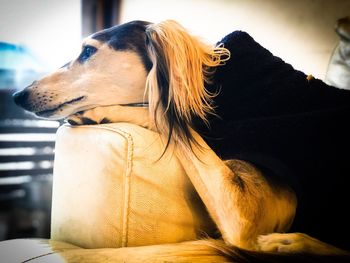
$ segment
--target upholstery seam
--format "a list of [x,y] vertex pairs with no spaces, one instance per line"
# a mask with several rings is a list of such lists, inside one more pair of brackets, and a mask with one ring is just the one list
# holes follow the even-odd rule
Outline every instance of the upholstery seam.
[[36,259],[47,256],[54,254],[56,254],[63,251],[64,252],[63,250],[57,250],[59,251],[55,251],[47,253],[33,257],[30,258],[20,262],[23,263],[29,262]]
[[65,125],[63,126],[74,128],[93,128],[102,129],[118,133],[120,135],[125,139],[127,143],[126,158],[126,167],[124,175],[124,192],[123,196],[124,198],[123,202],[122,217],[122,234],[121,247],[127,247],[128,243],[129,222],[130,202],[130,180],[132,169],[132,164],[134,148],[133,138],[131,134],[119,128],[115,127],[107,127],[108,124],[104,124],[106,125],[76,126]]

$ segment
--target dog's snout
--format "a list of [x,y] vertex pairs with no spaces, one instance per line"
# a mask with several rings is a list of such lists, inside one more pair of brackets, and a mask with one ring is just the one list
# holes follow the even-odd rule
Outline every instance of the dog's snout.
[[25,106],[27,103],[29,96],[29,92],[26,90],[21,90],[23,91],[19,91],[13,94],[13,98],[16,104],[22,107],[26,107]]

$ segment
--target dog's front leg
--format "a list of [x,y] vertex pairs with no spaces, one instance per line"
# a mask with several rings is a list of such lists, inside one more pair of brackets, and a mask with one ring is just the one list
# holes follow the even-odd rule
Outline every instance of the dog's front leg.
[[226,243],[246,249],[258,249],[257,242],[258,235],[279,231],[286,231],[289,227],[294,216],[296,205],[296,199],[294,193],[287,189],[273,189],[259,171],[251,165],[244,162],[240,162],[240,168],[236,169],[237,165],[230,163],[225,164],[210,148],[200,136],[196,132],[191,132],[200,146],[198,148],[194,143],[191,150],[179,141],[177,147],[175,147],[176,154],[219,229]]
[[83,125],[100,124],[107,123],[126,122],[135,124],[149,129],[154,130],[154,126],[153,123],[149,117],[149,112],[148,107],[136,107],[126,106],[114,105],[112,106],[101,106],[81,112],[72,115],[67,118],[67,122],[73,125]]

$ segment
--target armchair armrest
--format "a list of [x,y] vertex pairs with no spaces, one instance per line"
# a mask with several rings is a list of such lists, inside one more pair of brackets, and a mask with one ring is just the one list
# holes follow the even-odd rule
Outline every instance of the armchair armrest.
[[164,148],[158,134],[133,124],[118,123],[89,126],[69,126],[65,125],[59,128],[57,135],[54,168],[51,234],[51,239],[66,242],[86,248],[118,247],[147,245],[194,240],[204,233],[210,235],[216,230],[204,206],[176,157],[169,151],[159,160]]

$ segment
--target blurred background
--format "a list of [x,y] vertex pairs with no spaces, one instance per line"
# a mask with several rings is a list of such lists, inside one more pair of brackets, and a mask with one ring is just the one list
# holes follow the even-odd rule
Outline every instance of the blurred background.
[[207,0],[28,0],[0,0],[0,180],[0,240],[21,237],[49,237],[52,174],[54,153],[55,133],[60,124],[59,122],[39,120],[15,106],[10,95],[15,91],[23,88],[42,76],[66,63],[79,54],[82,39],[96,31],[135,19],[156,22],[167,19],[176,19],[194,34],[211,43],[215,43],[233,30],[243,30],[248,32],[255,40],[275,54],[291,64],[297,69],[324,80],[332,53],[339,42],[339,38],[335,31],[335,25],[338,19],[350,15],[350,0]]

